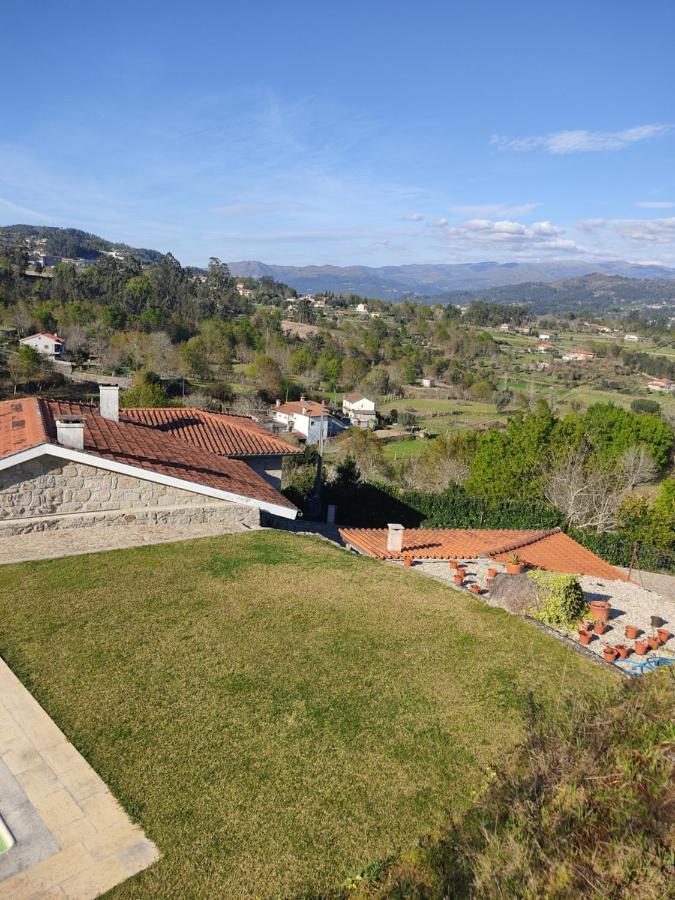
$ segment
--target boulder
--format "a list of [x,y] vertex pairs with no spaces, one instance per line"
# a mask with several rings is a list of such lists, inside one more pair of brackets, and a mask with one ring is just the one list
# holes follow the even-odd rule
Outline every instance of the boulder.
[[528,613],[532,609],[537,607],[539,601],[537,587],[533,580],[523,574],[517,575],[499,574],[493,580],[490,591],[490,603],[504,609],[511,613],[520,615]]

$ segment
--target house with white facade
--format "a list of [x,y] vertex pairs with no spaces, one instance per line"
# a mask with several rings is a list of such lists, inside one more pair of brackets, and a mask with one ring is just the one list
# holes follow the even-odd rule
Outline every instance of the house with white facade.
[[635,334],[626,334],[623,339],[627,342],[635,343],[639,341],[639,336]]
[[64,345],[64,341],[55,334],[45,332],[31,335],[20,340],[20,345],[30,346],[42,355],[54,359],[60,359],[63,357]]
[[539,333],[538,337],[540,341],[544,341],[547,342],[551,340],[551,334],[542,332],[543,333]]
[[566,361],[589,361],[594,359],[596,354],[590,350],[582,349],[577,349],[563,355],[562,359]]
[[654,379],[646,385],[647,389],[652,392],[662,393],[666,394],[671,393],[675,393],[675,383],[665,379]]
[[359,392],[352,392],[344,396],[342,408],[346,417],[348,417],[352,426],[364,429],[369,428],[374,428],[377,423],[377,419],[374,401],[369,399]]
[[537,348],[539,353],[547,353],[552,352],[556,349],[554,345],[548,341],[542,340],[539,344]]
[[242,282],[237,282],[235,287],[239,295],[245,298],[250,298],[254,296],[255,292],[253,289],[249,288]]
[[345,426],[332,416],[323,404],[307,400],[302,396],[299,401],[292,401],[283,403],[279,400],[270,408],[269,413],[273,422],[281,425],[283,429],[294,434],[309,445],[319,443],[322,435],[324,440],[329,437],[340,432]]

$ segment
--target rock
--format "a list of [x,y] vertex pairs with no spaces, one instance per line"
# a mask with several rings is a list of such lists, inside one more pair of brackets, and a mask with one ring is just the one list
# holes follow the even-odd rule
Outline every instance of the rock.
[[499,574],[495,577],[490,590],[490,603],[504,609],[513,614],[525,614],[538,605],[538,594],[536,585],[526,574],[516,575]]

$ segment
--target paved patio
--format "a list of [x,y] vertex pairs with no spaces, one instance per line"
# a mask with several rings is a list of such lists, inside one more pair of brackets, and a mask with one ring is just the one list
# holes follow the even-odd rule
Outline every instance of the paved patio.
[[17,843],[0,855],[0,898],[8,900],[33,900],[44,896],[90,900],[151,865],[159,856],[157,849],[131,821],[100,778],[1,659],[0,662],[0,813]]

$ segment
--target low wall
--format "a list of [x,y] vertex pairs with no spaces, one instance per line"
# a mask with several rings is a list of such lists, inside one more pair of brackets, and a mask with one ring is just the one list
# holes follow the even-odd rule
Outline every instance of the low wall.
[[0,534],[17,534],[53,528],[144,522],[155,524],[164,522],[197,523],[220,522],[227,526],[256,527],[261,514],[257,508],[218,499],[150,481],[48,456],[43,456],[0,472]]

